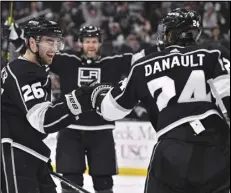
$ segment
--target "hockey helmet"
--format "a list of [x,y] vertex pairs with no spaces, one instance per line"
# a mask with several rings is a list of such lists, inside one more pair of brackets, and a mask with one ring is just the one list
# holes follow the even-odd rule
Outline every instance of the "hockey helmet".
[[39,18],[37,19],[33,19],[29,21],[25,27],[25,36],[28,37],[44,36],[61,37],[63,36],[63,33],[61,29],[57,24],[56,22],[43,19],[44,18]]
[[[168,13],[162,20],[159,26],[157,31],[158,35],[158,41],[162,41],[165,45],[169,45],[176,44],[180,42],[184,43],[189,42],[195,42],[199,39],[201,32],[202,29],[201,24],[201,18],[199,14],[196,11],[183,9],[184,8],[178,8]],[[171,32],[171,38],[168,38],[169,32]]]
[[100,43],[101,41],[101,37],[100,28],[95,26],[84,26],[80,28],[79,33],[79,38],[82,43],[83,39],[83,38],[88,37],[95,37],[99,38]]
[[[28,46],[28,40],[31,36],[32,37],[36,40],[37,44],[39,44],[41,37],[44,36],[54,37],[62,39],[63,35],[63,33],[61,29],[56,22],[47,20],[42,18],[37,18],[39,19],[33,19],[29,21],[25,27],[24,32],[25,30],[25,35],[27,43],[26,43]],[[62,50],[64,48],[64,44],[62,41],[58,41],[55,45],[57,46],[58,50]]]

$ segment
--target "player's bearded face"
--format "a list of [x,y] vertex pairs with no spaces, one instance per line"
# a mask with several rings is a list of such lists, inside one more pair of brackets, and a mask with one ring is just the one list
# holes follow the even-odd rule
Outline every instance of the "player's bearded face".
[[88,58],[96,58],[98,56],[101,44],[99,41],[99,39],[95,37],[91,37],[93,38],[83,38],[83,45],[82,43],[84,55]]
[[53,37],[43,36],[40,41],[38,45],[39,45],[39,52],[40,56],[44,62],[44,63],[49,64],[51,64],[54,57],[56,53],[63,49],[64,45],[61,38]]

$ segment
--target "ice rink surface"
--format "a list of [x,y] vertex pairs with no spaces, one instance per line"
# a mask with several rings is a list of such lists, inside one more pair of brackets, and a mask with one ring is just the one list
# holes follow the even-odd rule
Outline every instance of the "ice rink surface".
[[[114,193],[144,193],[145,177],[141,177],[125,176],[114,176]],[[85,175],[84,178],[84,188],[92,193],[94,193],[91,177],[89,175]],[[60,184],[58,180],[54,179],[58,187],[57,188],[58,193],[62,193],[61,192]]]
[[[114,193],[144,193],[145,181],[146,177],[142,177],[138,176],[137,177],[133,176],[114,176]],[[52,134],[45,140],[44,140],[51,150],[51,159],[53,164],[55,163],[55,159],[56,139],[56,134]],[[84,188],[92,193],[95,193],[93,187],[92,181],[90,176],[88,175],[84,175]],[[58,193],[61,193],[60,181],[54,178],[54,180],[57,185],[57,189]]]

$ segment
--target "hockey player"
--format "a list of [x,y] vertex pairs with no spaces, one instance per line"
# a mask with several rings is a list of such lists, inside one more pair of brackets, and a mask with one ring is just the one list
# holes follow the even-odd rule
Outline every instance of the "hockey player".
[[47,163],[50,156],[50,149],[41,141],[50,133],[55,132],[75,122],[81,113],[92,109],[89,104],[91,92],[83,88],[71,91],[65,95],[62,102],[54,104],[50,103],[51,95],[51,84],[48,72],[49,68],[46,64],[51,64],[54,56],[63,47],[62,42],[62,31],[55,22],[42,19],[28,21],[28,23],[25,28],[25,34],[27,42],[27,48],[25,54],[17,59],[9,63],[1,70],[1,122],[2,134],[1,139],[2,147],[1,151],[2,157],[2,175],[4,184],[1,187],[3,193],[56,193],[55,185],[50,176]]
[[[89,174],[92,176],[94,187],[97,193],[113,193],[113,180],[112,176],[117,174],[117,167],[115,151],[115,145],[112,130],[115,126],[114,121],[106,121],[94,111],[90,112],[90,111],[81,115],[75,123],[68,125],[69,130],[59,132],[56,153],[56,166],[57,172],[62,173],[64,177],[65,177],[83,187],[83,173],[86,171],[85,156],[87,157],[89,168]],[[117,55],[107,57],[100,53],[101,39],[100,29],[95,26],[85,26],[80,29],[79,39],[82,44],[82,52],[78,53],[71,51],[63,53],[57,53],[54,57],[51,65],[49,66],[51,71],[60,76],[59,77],[61,90],[61,95],[60,100],[63,100],[66,94],[70,92],[74,89],[95,79],[99,82],[108,82],[115,85],[123,76],[127,76],[129,72],[132,63],[139,58],[144,56],[145,52],[143,51],[135,55],[128,53]],[[62,184],[62,193],[70,193],[74,191],[64,184]],[[11,40],[18,48],[22,47],[19,38],[11,38]],[[17,33],[21,30],[18,29],[14,31]],[[21,31],[18,36],[18,37],[22,36]]]
[[[113,131],[115,125],[114,121],[109,121],[105,120],[94,111],[82,114],[77,122],[68,126],[69,130],[59,132],[56,153],[56,160],[57,172],[61,173],[67,178],[79,185],[83,186],[83,174],[86,170],[85,157],[86,155],[89,168],[89,174],[91,175],[96,193],[113,193],[113,180],[112,176],[117,174],[117,164]],[[51,67],[51,71],[59,75],[61,88],[61,99],[63,98],[64,94],[69,92],[73,89],[96,79],[98,83],[103,82],[107,82],[114,84],[120,80],[123,76],[127,76],[129,72],[132,62],[137,58],[131,53],[127,53],[119,55],[109,56],[105,56],[100,53],[101,39],[101,35],[100,28],[93,26],[85,26],[80,29],[79,40],[82,44],[82,49],[81,53],[70,52],[58,54],[55,57]],[[62,193],[72,193],[72,190],[68,187],[62,184]]]
[[162,29],[158,39],[163,41],[166,47],[164,50],[158,53],[154,53],[141,59],[134,64],[127,79],[121,84],[114,87],[109,90],[110,86],[106,84],[99,84],[92,93],[92,105],[96,108],[97,112],[107,120],[118,120],[129,114],[136,103],[141,100],[146,107],[150,120],[158,135],[158,142],[155,146],[149,168],[145,189],[145,193],[228,193],[230,186],[230,149],[229,128],[223,115],[226,114],[230,117],[230,53],[226,48],[213,44],[203,44],[197,45],[196,43],[200,35],[201,27],[201,22],[200,17],[196,12],[179,8],[167,14],[162,21],[160,28]]

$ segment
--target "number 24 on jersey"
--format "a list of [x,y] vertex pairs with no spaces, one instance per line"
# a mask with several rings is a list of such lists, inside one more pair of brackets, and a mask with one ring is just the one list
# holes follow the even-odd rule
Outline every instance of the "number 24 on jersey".
[[[209,93],[207,96],[206,89],[206,81],[204,72],[201,70],[194,70],[190,75],[185,85],[183,90],[180,95],[177,102],[179,103],[183,103],[199,101],[211,101],[211,97]],[[175,96],[176,96],[176,91],[175,84],[174,80],[168,77],[169,76],[164,76],[159,78],[152,80],[148,82],[148,87],[151,94],[154,98],[154,94],[158,89],[162,88],[162,91],[157,98],[157,104],[159,111],[160,111],[167,106],[169,101]],[[193,98],[191,97],[194,96]]]

